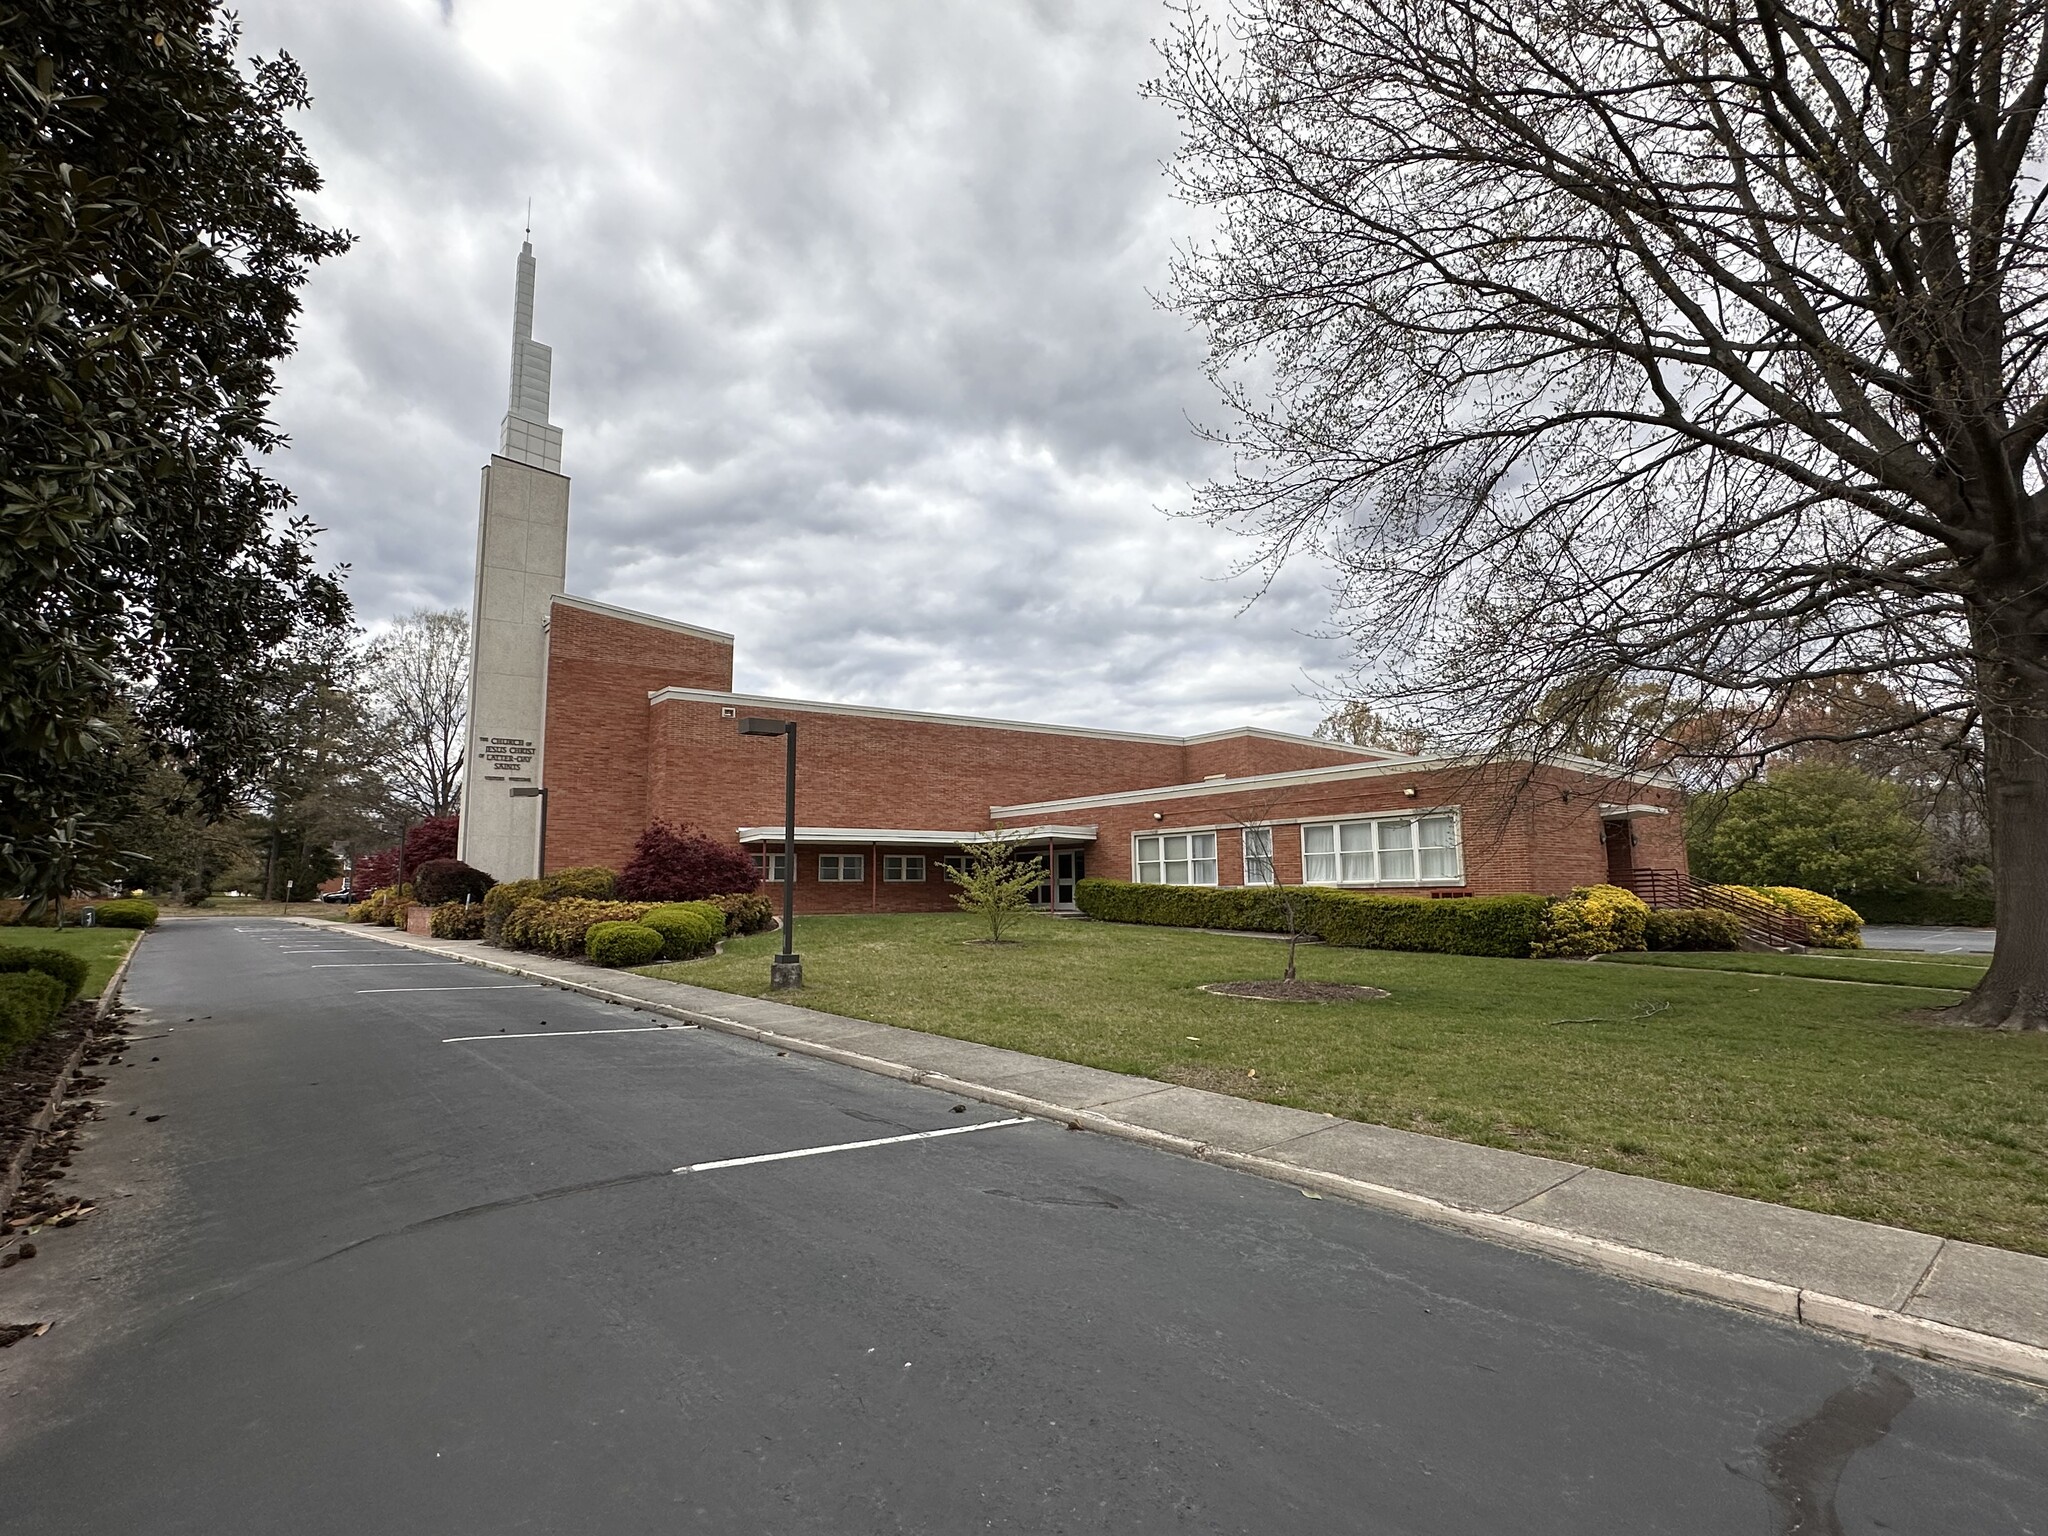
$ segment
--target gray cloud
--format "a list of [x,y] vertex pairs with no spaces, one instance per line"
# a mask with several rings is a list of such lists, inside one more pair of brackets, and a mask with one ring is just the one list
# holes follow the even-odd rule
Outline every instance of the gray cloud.
[[1175,241],[1194,232],[1160,177],[1174,125],[1137,95],[1164,12],[1070,0],[710,4],[359,0],[345,7],[244,0],[250,46],[288,49],[308,70],[317,102],[300,124],[329,180],[317,210],[362,238],[308,286],[300,355],[287,368],[277,414],[295,440],[277,468],[320,522],[368,620],[468,598],[477,477],[504,407],[513,259],[529,194],[541,267],[536,335],[555,347],[554,406],[573,480],[571,589],[736,632],[740,686],[862,701],[1148,728],[1204,729],[1244,720],[1303,729],[1320,714],[1307,682],[1341,667],[1314,572],[1294,572],[1247,611],[1248,582],[1226,579],[1244,550],[1225,534],[1164,515],[1214,463],[1187,423],[1214,414],[1195,338],[1151,303]]

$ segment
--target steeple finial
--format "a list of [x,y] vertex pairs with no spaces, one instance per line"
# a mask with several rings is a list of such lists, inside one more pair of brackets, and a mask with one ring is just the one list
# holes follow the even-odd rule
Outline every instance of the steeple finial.
[[509,408],[501,427],[500,456],[558,474],[561,469],[561,430],[549,422],[551,375],[551,348],[532,340],[537,265],[531,248],[530,221],[517,264]]

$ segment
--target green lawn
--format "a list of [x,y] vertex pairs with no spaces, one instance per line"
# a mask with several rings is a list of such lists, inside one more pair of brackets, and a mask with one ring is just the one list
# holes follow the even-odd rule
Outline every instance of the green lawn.
[[[1307,947],[1300,952],[1301,975],[1387,987],[1388,1000],[1338,1005],[1275,1004],[1220,998],[1196,990],[1203,982],[1278,977],[1283,946],[1269,941],[1031,917],[1012,947],[979,946],[965,917],[815,917],[799,924],[809,1006],[1114,1070],[2048,1255],[2048,1037],[1939,1028],[1916,1014],[1954,995],[1920,988],[1827,986],[1683,967],[1516,961]],[[764,995],[774,933],[732,942],[719,958],[649,969],[651,973],[733,992]]]
[[62,930],[42,927],[0,927],[0,945],[19,947],[59,949],[85,958],[90,966],[84,996],[97,998],[137,935],[138,929],[68,927]]
[[1815,951],[1795,956],[1770,952],[1630,953],[1602,956],[1601,962],[1798,977],[1929,987],[1952,993],[1970,988],[1982,977],[1991,957],[1958,957],[1892,953],[1877,957],[1857,951]]

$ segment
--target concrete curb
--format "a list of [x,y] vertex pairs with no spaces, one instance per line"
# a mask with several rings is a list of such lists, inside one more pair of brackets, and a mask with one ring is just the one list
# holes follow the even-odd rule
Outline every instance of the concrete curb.
[[[1332,1195],[1659,1288],[1710,1300],[1886,1349],[2048,1386],[2048,1350],[2010,1339],[1515,1217],[1461,1207],[1409,1190],[1300,1166],[1262,1155],[1223,1148],[1119,1119],[1099,1109],[1075,1108],[727,1018],[699,1008],[656,1001],[541,972],[493,957],[435,951],[449,958],[745,1038],[782,1050],[827,1061],[1214,1164],[1318,1193]],[[407,948],[425,948],[390,930],[371,930],[366,936]]]
[[29,1121],[28,1132],[10,1157],[4,1174],[0,1174],[0,1212],[4,1212],[17,1194],[28,1164],[44,1133],[52,1123],[88,1048],[93,1044],[96,1033],[114,1007],[130,965],[148,931],[142,930],[104,986],[94,1011],[94,1033],[80,1040],[70,1053],[55,1080],[44,1104]]

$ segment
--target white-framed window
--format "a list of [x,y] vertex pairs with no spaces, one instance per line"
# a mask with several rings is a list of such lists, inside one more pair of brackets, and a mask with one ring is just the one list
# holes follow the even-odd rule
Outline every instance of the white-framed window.
[[1271,827],[1248,827],[1243,830],[1244,885],[1272,885],[1276,883],[1275,873],[1273,831]]
[[907,855],[892,854],[882,856],[882,877],[885,883],[916,883],[926,881],[926,861],[924,855]]
[[751,855],[752,862],[758,878],[769,883],[781,883],[785,877],[785,863],[786,855],[782,853],[757,853]]
[[822,883],[842,883],[859,882],[865,880],[865,854],[819,854],[818,859],[818,880]]
[[1216,833],[1200,832],[1149,834],[1134,838],[1134,865],[1138,882],[1180,885],[1217,885]]
[[1463,879],[1456,815],[1441,814],[1418,817],[1382,817],[1302,825],[1303,882],[1313,884],[1378,885],[1401,884],[1457,884]]
[[967,873],[971,865],[971,860],[969,856],[964,854],[943,855],[939,860],[940,865],[963,875]]

